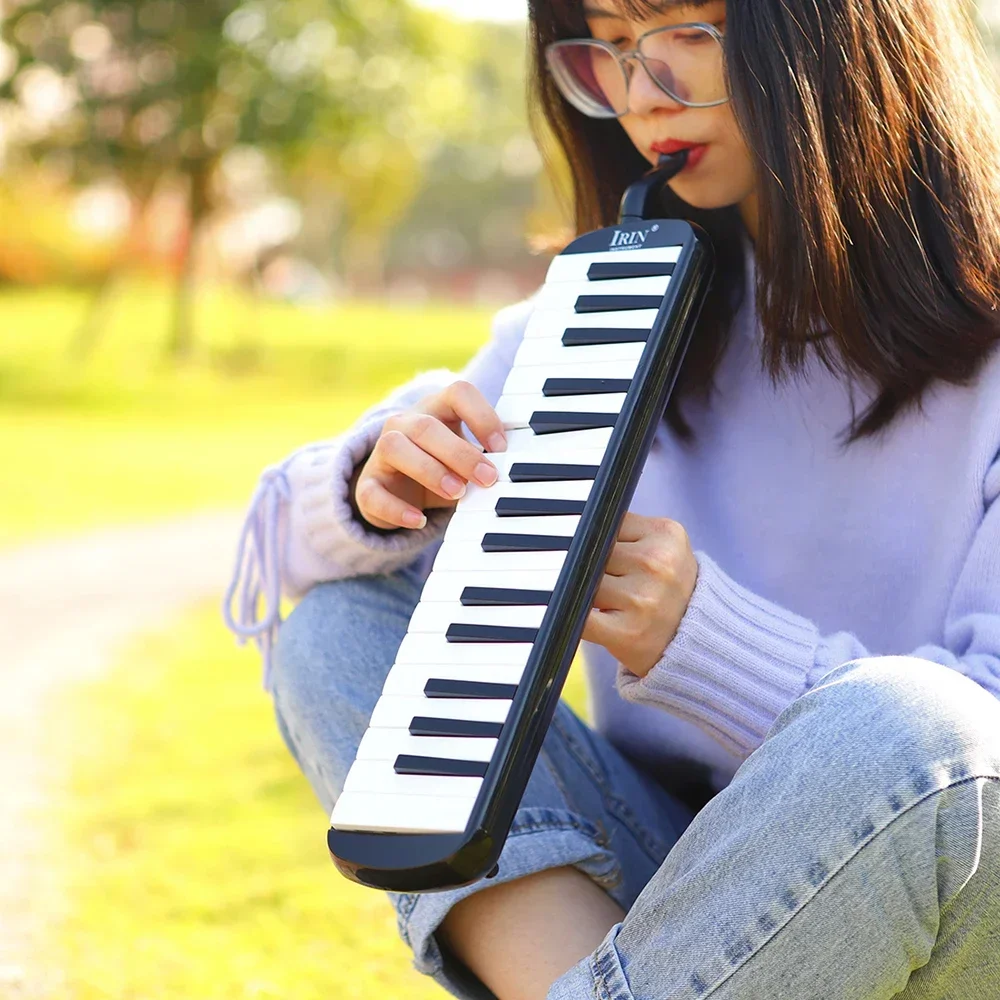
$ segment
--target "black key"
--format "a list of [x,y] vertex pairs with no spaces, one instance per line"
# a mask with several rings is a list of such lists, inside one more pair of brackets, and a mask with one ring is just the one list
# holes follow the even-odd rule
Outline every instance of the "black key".
[[464,606],[505,606],[528,605],[547,605],[551,597],[552,591],[522,589],[512,588],[488,588],[468,586],[464,588],[460,600]]
[[495,507],[495,513],[500,517],[562,515],[578,515],[583,513],[587,500],[552,499],[543,498],[500,497]]
[[537,636],[538,628],[462,623],[454,623],[448,626],[446,636],[447,642],[534,642]]
[[541,463],[519,463],[511,464],[510,477],[511,482],[539,482],[595,480],[600,466],[594,465]]
[[580,394],[598,394],[627,392],[631,384],[631,379],[550,378],[549,378],[543,384],[543,395],[548,397],[569,396]]
[[650,329],[600,328],[567,328],[562,335],[562,342],[565,347],[624,343],[647,342],[650,333]]
[[594,263],[590,266],[587,276],[589,280],[624,279],[641,277],[664,276],[672,275],[675,267],[675,262],[638,262],[624,259],[620,262]]
[[481,545],[483,552],[568,551],[573,536],[524,534],[500,533],[489,532],[484,535]]
[[517,684],[437,678],[432,678],[427,681],[423,692],[426,697],[445,699],[456,698],[479,699],[513,699],[517,690]]
[[619,413],[577,413],[565,411],[535,411],[529,421],[529,426],[537,435],[598,428],[614,427],[618,419]]
[[411,722],[409,728],[410,735],[419,736],[442,736],[488,738],[495,738],[499,736],[502,729],[503,723],[494,722],[438,718],[417,716]]
[[462,776],[481,777],[485,775],[488,767],[488,762],[459,760],[400,754],[395,760],[394,769],[396,774],[446,776]]
[[662,302],[662,296],[637,295],[622,295],[600,296],[583,295],[578,297],[575,304],[575,312],[579,314],[614,311],[622,311],[646,309],[659,309]]

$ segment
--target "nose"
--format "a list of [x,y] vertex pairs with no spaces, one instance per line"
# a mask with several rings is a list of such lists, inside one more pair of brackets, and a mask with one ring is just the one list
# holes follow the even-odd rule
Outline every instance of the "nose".
[[637,58],[633,57],[630,63],[631,72],[629,90],[629,111],[634,114],[645,115],[662,108],[673,110],[680,110],[685,106],[674,99],[655,83],[649,73]]

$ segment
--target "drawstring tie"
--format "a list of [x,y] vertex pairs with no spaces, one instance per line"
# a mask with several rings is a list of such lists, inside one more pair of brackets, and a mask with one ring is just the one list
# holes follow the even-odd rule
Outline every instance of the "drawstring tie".
[[[290,499],[290,485],[283,467],[275,466],[265,470],[262,474],[241,532],[233,574],[224,598],[223,615],[227,626],[235,635],[240,646],[252,637],[261,653],[264,665],[263,688],[270,692],[271,654],[281,622],[281,587],[278,530],[281,504]],[[261,594],[265,598],[263,618],[256,619]],[[236,619],[232,611],[233,598],[239,594]]]

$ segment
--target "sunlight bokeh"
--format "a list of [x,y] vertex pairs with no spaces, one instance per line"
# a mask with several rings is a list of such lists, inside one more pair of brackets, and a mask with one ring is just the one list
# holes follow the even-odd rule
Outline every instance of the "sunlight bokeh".
[[525,21],[527,14],[527,0],[416,0],[420,6],[448,13],[455,17],[471,20],[518,22]]

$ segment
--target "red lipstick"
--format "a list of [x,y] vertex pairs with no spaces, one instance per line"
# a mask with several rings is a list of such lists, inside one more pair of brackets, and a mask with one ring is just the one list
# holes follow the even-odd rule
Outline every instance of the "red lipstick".
[[690,149],[686,164],[681,173],[696,166],[704,154],[708,144],[702,143],[695,143],[674,139],[660,141],[652,144],[651,148],[654,153],[667,154],[676,152],[682,149]]

